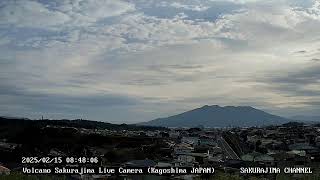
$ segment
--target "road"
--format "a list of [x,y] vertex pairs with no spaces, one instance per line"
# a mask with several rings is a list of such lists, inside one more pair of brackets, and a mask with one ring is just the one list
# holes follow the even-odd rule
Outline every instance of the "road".
[[241,160],[240,159],[238,156],[233,150],[230,146],[225,140],[222,136],[218,136],[217,139],[218,146],[225,152],[226,158],[227,159]]

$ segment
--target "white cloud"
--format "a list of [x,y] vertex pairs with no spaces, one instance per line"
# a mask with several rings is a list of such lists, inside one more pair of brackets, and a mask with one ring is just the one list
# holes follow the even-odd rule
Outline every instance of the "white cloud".
[[63,13],[56,11],[52,11],[48,9],[42,4],[35,1],[28,1],[30,0],[25,1],[19,0],[21,1],[6,1],[2,2],[0,13],[0,25],[14,25],[18,27],[44,28],[60,25],[65,23],[70,20],[69,16]]
[[[162,4],[158,1],[114,1],[88,0],[58,1],[43,4],[37,1],[29,1],[1,2],[0,27],[13,27],[9,30],[1,30],[0,44],[6,48],[0,50],[3,58],[12,60],[12,64],[6,63],[1,67],[4,71],[2,80],[14,87],[24,89],[35,94],[51,94],[63,96],[92,96],[105,93],[137,98],[141,104],[133,105],[137,110],[129,110],[137,116],[135,120],[165,115],[178,111],[173,109],[186,110],[205,104],[235,104],[252,103],[260,107],[273,109],[278,108],[284,109],[291,106],[310,108],[305,102],[315,97],[308,95],[287,97],[295,92],[285,89],[278,90],[279,83],[266,82],[264,77],[277,77],[311,68],[311,60],[319,55],[319,39],[320,35],[319,1],[310,6],[297,7],[300,3],[291,4],[286,1],[231,1],[242,5],[237,10],[223,12],[217,19],[195,18],[184,12],[191,11],[198,13],[217,13],[206,10],[214,8],[209,1],[166,1]],[[162,6],[177,8],[172,12],[173,16],[156,16]],[[302,90],[314,91],[320,87],[311,82]],[[154,14],[143,13],[146,7],[153,8]],[[30,29],[42,29],[38,33],[30,32]]]
[[208,9],[210,7],[206,6],[205,6],[201,4],[199,4],[199,2],[196,4],[183,4],[179,2],[171,2],[169,5],[168,2],[163,2],[159,5],[164,6],[170,6],[176,8],[181,8],[186,10],[199,11],[204,11]]
[[26,0],[19,0],[17,1],[3,1],[1,5],[0,14],[0,25],[13,25],[17,27],[42,28],[45,29],[60,29],[66,26],[68,27],[73,26],[86,26],[105,18],[116,16],[118,16],[129,11],[133,11],[135,9],[133,4],[130,4],[122,1],[104,0],[77,0],[55,1],[51,1],[49,5],[45,5],[36,1]]
[[103,19],[106,18],[122,15],[123,14],[135,10],[135,8],[133,4],[118,0],[67,0],[65,1],[56,1],[58,2],[56,8],[56,9],[61,11],[67,14],[73,18],[73,22],[70,22],[72,26],[86,25],[89,23],[93,23]]

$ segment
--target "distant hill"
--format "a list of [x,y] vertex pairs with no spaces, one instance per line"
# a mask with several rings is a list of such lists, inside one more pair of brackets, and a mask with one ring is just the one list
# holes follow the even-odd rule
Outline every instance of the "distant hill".
[[13,127],[16,128],[23,129],[27,127],[44,127],[48,125],[52,126],[71,127],[79,128],[94,129],[99,129],[120,130],[139,130],[143,131],[148,130],[162,130],[166,128],[156,127],[152,127],[140,125],[118,124],[113,124],[105,122],[94,121],[78,119],[74,120],[47,120],[49,119],[41,120],[32,120],[25,118],[8,117],[0,116],[0,130]]
[[140,125],[160,126],[167,127],[194,127],[198,126],[211,127],[249,127],[254,126],[275,125],[282,124],[290,121],[291,120],[282,117],[270,114],[252,107],[246,106],[227,106],[223,107],[216,105],[211,106],[205,105],[206,106],[189,111],[176,115],[165,118],[161,118],[157,119],[147,122],[140,123]]
[[302,121],[315,122],[320,122],[320,116],[305,116],[301,115],[299,116],[294,116],[290,118],[290,119]]

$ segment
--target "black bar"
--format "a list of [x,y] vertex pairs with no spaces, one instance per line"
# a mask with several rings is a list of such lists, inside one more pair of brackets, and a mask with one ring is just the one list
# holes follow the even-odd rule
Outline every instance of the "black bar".
[[47,167],[32,167],[23,167],[21,171],[25,174],[57,174],[55,175],[64,174],[84,174],[91,175],[89,174],[95,175],[99,174],[104,175],[180,175],[201,174],[214,174],[216,168],[212,167],[106,167],[102,166],[98,167],[99,166],[91,167],[84,166],[74,167],[65,166]]

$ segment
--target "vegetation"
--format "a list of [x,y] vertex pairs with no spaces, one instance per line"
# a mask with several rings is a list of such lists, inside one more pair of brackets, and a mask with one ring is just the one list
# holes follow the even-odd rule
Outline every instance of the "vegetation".
[[78,119],[74,120],[47,120],[49,119],[41,120],[17,119],[16,119],[0,117],[0,125],[1,129],[5,128],[7,126],[21,129],[27,127],[33,126],[40,127],[44,127],[48,125],[55,126],[63,126],[79,128],[94,129],[99,129],[120,130],[140,130],[144,131],[149,130],[163,130],[167,129],[163,127],[141,126],[136,125],[120,124],[114,124],[103,122]]

